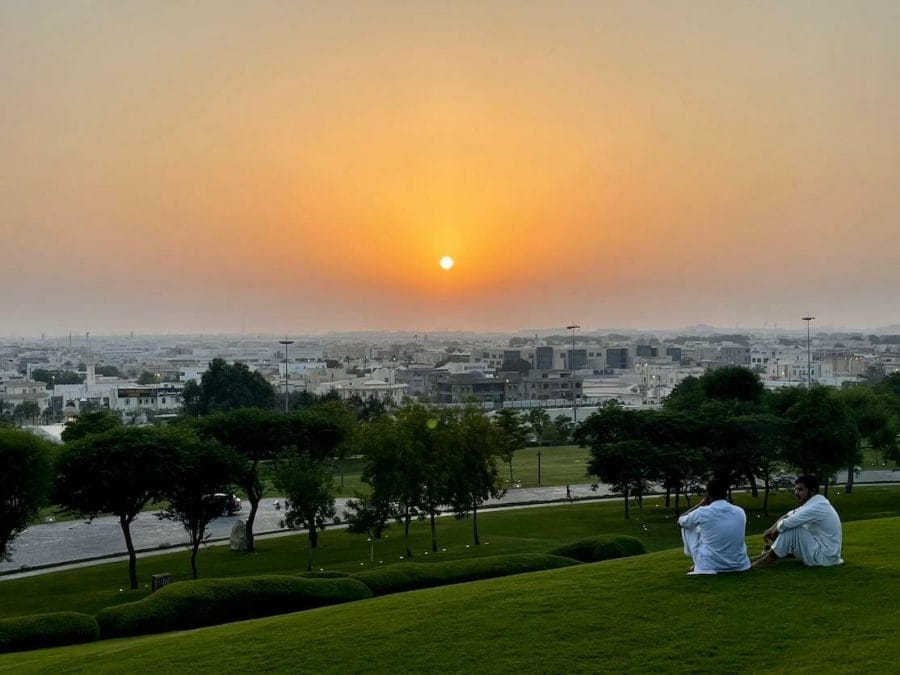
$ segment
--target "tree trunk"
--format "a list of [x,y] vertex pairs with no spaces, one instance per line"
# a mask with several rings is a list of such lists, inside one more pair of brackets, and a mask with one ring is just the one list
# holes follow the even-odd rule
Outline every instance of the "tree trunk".
[[764,488],[764,493],[763,506],[764,516],[768,517],[768,502],[770,491],[770,485],[768,475],[765,479]]
[[477,516],[477,500],[473,500],[473,507],[472,511],[473,515],[473,528],[474,542],[475,546],[480,545],[480,541],[478,529]]
[[751,475],[749,479],[750,480],[751,494],[754,499],[758,498],[758,488],[755,476]]
[[412,558],[413,554],[411,550],[409,535],[411,518],[409,505],[404,505],[404,538],[407,557]]
[[508,462],[510,478],[510,482],[512,483],[514,482],[513,473],[513,469],[512,458],[511,456]]
[[[851,464],[846,471],[848,472],[846,485],[845,488],[845,492],[850,495],[853,491],[855,475],[855,464]],[[861,443],[857,442],[857,453],[861,453],[860,448]]]
[[374,535],[370,535],[370,562],[374,562],[374,553],[375,539]]
[[344,459],[342,455],[339,459],[340,483],[341,490],[343,491],[344,487]]
[[124,536],[129,559],[129,571],[130,587],[132,591],[138,589],[138,582],[136,568],[136,555],[130,530],[130,520],[125,516],[120,516],[120,525]]
[[624,493],[625,515],[625,519],[628,520],[629,518],[629,489],[627,485],[625,487]]
[[437,547],[436,524],[436,519],[435,510],[432,506],[430,509],[430,526],[431,532],[432,552],[437,552],[438,548]]
[[200,541],[198,537],[192,544],[190,561],[193,579],[198,579],[198,571],[196,561],[197,556],[200,544]]
[[671,504],[671,488],[667,487],[666,489],[665,496],[665,508],[669,508]]
[[315,525],[310,525],[308,532],[307,564],[307,571],[312,571],[313,555],[314,549],[317,548],[318,540],[318,533]]
[[245,533],[247,544],[246,552],[250,553],[255,552],[255,540],[253,532],[253,528],[260,501],[260,496],[252,493],[248,491],[248,499],[251,505],[250,512],[247,519]]
[[676,517],[680,515],[680,500],[681,492],[680,488],[676,488],[675,493],[675,513]]

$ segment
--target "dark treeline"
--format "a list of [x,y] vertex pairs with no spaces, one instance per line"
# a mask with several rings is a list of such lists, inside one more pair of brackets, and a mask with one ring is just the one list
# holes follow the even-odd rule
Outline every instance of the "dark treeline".
[[[765,510],[774,474],[787,470],[817,474],[827,481],[841,469],[848,469],[847,491],[852,492],[855,469],[861,462],[864,444],[886,457],[897,458],[898,421],[900,417],[900,374],[894,374],[873,385],[857,385],[840,390],[822,386],[784,388],[768,393],[755,373],[743,367],[725,367],[682,381],[658,410],[630,410],[611,402],[582,423],[576,431],[576,441],[591,450],[588,473],[627,495],[640,498],[650,483],[661,483],[669,496],[674,494],[678,509],[680,496],[688,497],[711,476],[723,478],[733,485],[749,486],[754,498],[763,489]],[[625,499],[625,517],[630,507]]]

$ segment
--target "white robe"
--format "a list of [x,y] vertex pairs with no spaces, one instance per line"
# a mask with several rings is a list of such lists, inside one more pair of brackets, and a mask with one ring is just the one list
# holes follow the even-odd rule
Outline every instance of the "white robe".
[[828,500],[821,495],[815,494],[799,507],[791,511],[776,522],[776,528],[779,534],[772,546],[772,550],[781,558],[792,554],[806,565],[815,566],[829,566],[842,564],[841,552],[842,544],[842,530],[839,516]]
[[751,567],[745,542],[746,515],[742,509],[721,499],[695,509],[677,519],[681,528],[686,554],[691,557],[694,563],[694,571],[690,574],[715,574],[719,572],[745,571]]

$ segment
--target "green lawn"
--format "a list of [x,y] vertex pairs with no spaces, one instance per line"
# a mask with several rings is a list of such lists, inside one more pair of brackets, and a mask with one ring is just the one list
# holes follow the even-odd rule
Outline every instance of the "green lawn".
[[[510,481],[509,465],[498,461],[499,474],[504,486],[510,489],[516,486],[527,487],[538,487],[537,474],[537,451],[541,451],[541,486],[560,486],[568,484],[583,484],[595,480],[586,476],[586,463],[589,457],[589,450],[578,446],[550,446],[541,448],[533,447],[520,449],[515,454],[513,460],[513,480]],[[360,457],[345,461],[344,483],[346,487],[341,491],[337,467],[334,468],[334,484],[336,496],[352,496],[356,490],[367,490],[368,486],[359,480],[364,463]]]
[[[602,500],[538,508],[483,512],[478,516],[483,545],[472,546],[471,520],[438,519],[439,546],[443,549],[436,555],[430,553],[430,536],[426,523],[414,523],[411,540],[416,562],[508,553],[545,552],[556,546],[597,534],[627,534],[640,538],[648,551],[661,551],[681,546],[673,509],[666,509],[661,498],[646,499],[642,513],[635,508],[629,521],[624,520],[622,501]],[[136,600],[150,592],[145,586],[135,591],[127,590],[127,564],[113,563],[21,579],[0,581],[0,617],[65,610],[93,613],[106,606]],[[202,578],[275,573],[293,574],[305,570],[305,535],[259,540],[257,554],[234,553],[222,545],[202,550],[197,561]],[[833,488],[830,498],[845,521],[900,516],[900,486],[865,486],[848,496]],[[370,568],[367,538],[340,530],[325,530],[315,559],[316,567],[348,571]],[[174,581],[189,579],[189,558],[186,549],[167,554],[138,560],[138,574],[143,584],[148,584],[152,574],[172,573]],[[761,514],[761,501],[744,494],[735,495],[738,503],[749,509],[748,533],[761,533],[777,516],[793,506],[794,500],[787,492],[773,495],[769,518]],[[399,562],[404,552],[401,527],[393,526],[384,541],[377,543],[375,565]]]
[[776,568],[712,577],[685,577],[686,560],[677,548],[638,557],[387,596],[334,607],[192,631],[0,656],[0,672],[246,672],[255,670],[321,672],[848,672],[894,673],[899,655],[900,606],[890,598],[900,597],[900,562],[895,549],[900,536],[900,518],[851,522],[845,528],[845,565],[839,568],[807,568],[793,561],[782,561]]

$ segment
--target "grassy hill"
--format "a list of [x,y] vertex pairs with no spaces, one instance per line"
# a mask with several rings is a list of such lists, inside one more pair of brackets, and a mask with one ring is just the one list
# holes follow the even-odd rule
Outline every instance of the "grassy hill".
[[0,656],[0,672],[169,672],[189,669],[198,672],[295,671],[324,672],[675,672],[706,671],[895,672],[900,647],[896,637],[900,628],[900,561],[895,550],[900,537],[900,517],[845,524],[845,566],[828,569],[807,568],[792,561],[782,561],[776,568],[714,577],[685,577],[687,562],[680,550],[667,550],[639,557],[388,596],[335,607],[193,631]]

